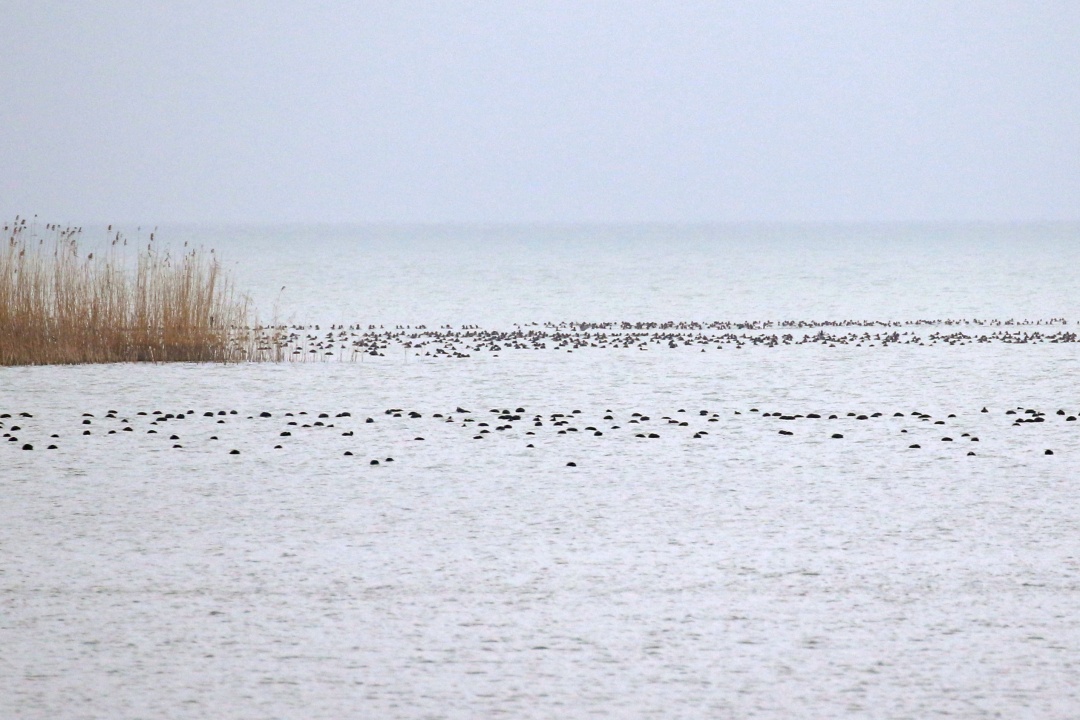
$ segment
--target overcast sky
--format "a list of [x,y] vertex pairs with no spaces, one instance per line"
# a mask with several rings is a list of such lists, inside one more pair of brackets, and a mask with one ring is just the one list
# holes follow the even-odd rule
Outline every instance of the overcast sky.
[[778,2],[764,0],[639,2],[424,2],[353,0],[321,2],[203,2],[0,0],[0,212],[6,220],[19,213],[75,224],[102,222],[682,222],[1047,221],[1080,219],[1080,3],[1075,0]]

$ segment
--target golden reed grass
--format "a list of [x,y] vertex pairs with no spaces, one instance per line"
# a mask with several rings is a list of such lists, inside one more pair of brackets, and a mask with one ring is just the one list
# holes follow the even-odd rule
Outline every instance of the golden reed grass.
[[84,253],[80,248],[81,229],[46,225],[43,232],[19,219],[3,228],[8,240],[0,251],[0,366],[121,362],[231,362],[282,359],[274,328],[261,328],[253,323],[249,299],[236,293],[232,283],[213,251],[186,250],[176,257],[155,247],[153,238],[131,258],[124,238],[109,227],[110,241],[106,251]]

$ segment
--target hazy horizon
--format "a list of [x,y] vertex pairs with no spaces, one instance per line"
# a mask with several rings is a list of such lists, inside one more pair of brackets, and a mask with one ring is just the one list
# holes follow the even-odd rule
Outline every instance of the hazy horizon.
[[[1024,220],[918,220],[786,221],[782,220],[680,221],[420,221],[310,220],[198,221],[150,222],[145,221],[64,223],[48,217],[19,215],[19,219],[37,223],[39,229],[55,224],[59,229],[79,228],[84,234],[109,230],[123,234],[176,231],[285,230],[293,231],[306,229],[411,231],[430,230],[613,230],[677,229],[726,232],[757,231],[819,230],[831,233],[862,230],[880,232],[918,230],[962,231],[971,230],[1004,231],[1010,229],[1041,229],[1080,230],[1080,219]],[[0,225],[10,225],[15,216],[0,220]]]
[[0,68],[0,155],[8,171],[0,179],[0,215],[79,225],[544,225],[730,225],[1069,224],[1080,220],[1080,5],[1051,0],[954,6],[924,1],[839,5],[766,2],[738,8],[695,2],[663,7],[641,2],[445,3],[330,3],[298,12],[288,3],[265,3],[257,13],[209,2],[160,7],[115,0],[84,7],[58,2],[9,2],[0,38],[8,52]]

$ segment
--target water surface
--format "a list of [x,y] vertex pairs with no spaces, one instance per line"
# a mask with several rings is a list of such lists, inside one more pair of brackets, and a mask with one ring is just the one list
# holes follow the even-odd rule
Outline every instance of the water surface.
[[[1080,511],[1074,499],[1080,468],[1079,429],[1056,411],[1080,412],[1075,344],[874,347],[799,346],[699,352],[695,349],[518,351],[438,361],[387,355],[355,363],[0,368],[0,413],[17,442],[0,444],[0,637],[0,715],[30,718],[77,717],[665,717],[1075,717],[1080,711],[1074,665],[1080,654]],[[161,231],[219,247],[263,306],[285,285],[280,312],[305,322],[508,325],[543,320],[884,319],[975,317],[1076,318],[1076,234],[1064,229],[461,229],[253,229]],[[1046,412],[1044,423],[1013,424],[1016,407]],[[152,410],[196,415],[151,427]],[[492,430],[477,441],[458,406]],[[570,415],[579,432],[559,434],[552,413]],[[491,408],[524,412],[503,431]],[[823,415],[782,422],[763,413]],[[657,439],[635,437],[646,423]]]

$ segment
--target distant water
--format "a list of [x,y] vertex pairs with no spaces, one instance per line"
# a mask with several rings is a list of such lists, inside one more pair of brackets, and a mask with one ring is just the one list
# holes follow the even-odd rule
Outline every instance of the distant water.
[[[1080,717],[1075,663],[1080,654],[1080,420],[1077,344],[726,347],[521,350],[445,360],[388,353],[358,362],[0,368],[0,463],[0,717],[377,718],[769,718]],[[296,323],[508,325],[544,321],[1024,319],[1080,318],[1080,227],[952,228],[334,228],[159,229],[162,242],[216,247],[265,313]],[[186,415],[154,425],[153,410]]]
[[904,319],[952,317],[1080,317],[1080,225],[832,227],[445,227],[385,228],[312,225],[295,227],[161,228],[157,237],[176,246],[185,241],[217,249],[234,267],[239,286],[249,290],[263,314],[299,323],[505,325],[530,322],[586,320]]

